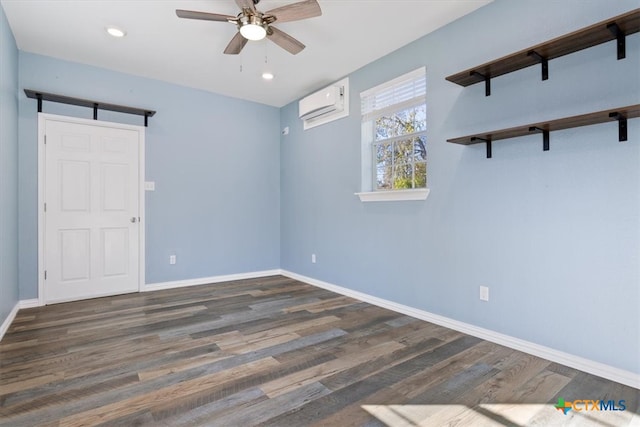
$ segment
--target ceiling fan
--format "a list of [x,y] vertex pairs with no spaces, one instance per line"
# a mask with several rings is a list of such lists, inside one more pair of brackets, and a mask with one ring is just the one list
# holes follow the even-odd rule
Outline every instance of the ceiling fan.
[[288,22],[320,16],[322,12],[317,0],[306,0],[276,8],[263,13],[257,10],[256,6],[260,0],[235,0],[236,4],[241,8],[241,12],[236,16],[177,9],[176,13],[178,17],[182,18],[234,23],[239,31],[231,40],[224,51],[225,54],[239,54],[249,40],[260,40],[266,37],[282,48],[295,55],[302,51],[306,47],[301,42],[270,24],[277,22]]

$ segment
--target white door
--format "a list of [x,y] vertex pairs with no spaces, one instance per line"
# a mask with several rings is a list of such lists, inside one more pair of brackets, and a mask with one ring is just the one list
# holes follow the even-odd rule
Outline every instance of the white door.
[[44,260],[45,278],[43,287],[45,304],[139,291],[139,252],[140,238],[139,149],[144,131],[105,122],[83,123],[45,118],[44,123],[45,144],[44,149]]

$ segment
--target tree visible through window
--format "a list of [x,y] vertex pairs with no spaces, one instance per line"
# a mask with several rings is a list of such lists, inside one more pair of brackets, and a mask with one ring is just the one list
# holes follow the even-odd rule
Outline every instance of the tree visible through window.
[[[423,68],[361,93],[363,120],[363,138],[369,137],[372,157],[372,186],[374,190],[395,190],[421,188],[426,188],[427,178],[426,123],[426,93],[425,69]],[[368,133],[367,128],[372,129]]]
[[426,106],[422,106],[404,110],[390,116],[384,116],[376,119],[375,126],[376,130],[375,134],[374,149],[376,172],[376,189],[393,189],[426,188],[426,138],[424,134],[426,130]]

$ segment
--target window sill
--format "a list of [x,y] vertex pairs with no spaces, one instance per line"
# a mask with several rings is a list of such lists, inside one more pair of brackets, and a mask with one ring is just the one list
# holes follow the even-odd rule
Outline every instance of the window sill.
[[395,201],[414,201],[425,200],[429,194],[430,190],[428,188],[424,189],[398,190],[385,191],[367,192],[354,193],[359,197],[361,202]]

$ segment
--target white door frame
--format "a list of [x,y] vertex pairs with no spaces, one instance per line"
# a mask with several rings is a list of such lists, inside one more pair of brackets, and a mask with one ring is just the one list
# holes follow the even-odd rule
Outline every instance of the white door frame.
[[145,191],[144,187],[145,173],[145,127],[141,126],[63,116],[45,113],[38,113],[38,302],[40,306],[45,305],[44,295],[45,253],[44,241],[45,231],[45,219],[44,210],[45,196],[44,192],[45,168],[45,120],[52,120],[91,126],[98,126],[138,131],[140,136],[139,143],[139,168],[138,185],[139,203],[138,210],[141,224],[137,227],[139,240],[138,267],[138,293],[144,288],[145,280],[145,230],[146,226],[145,205]]

